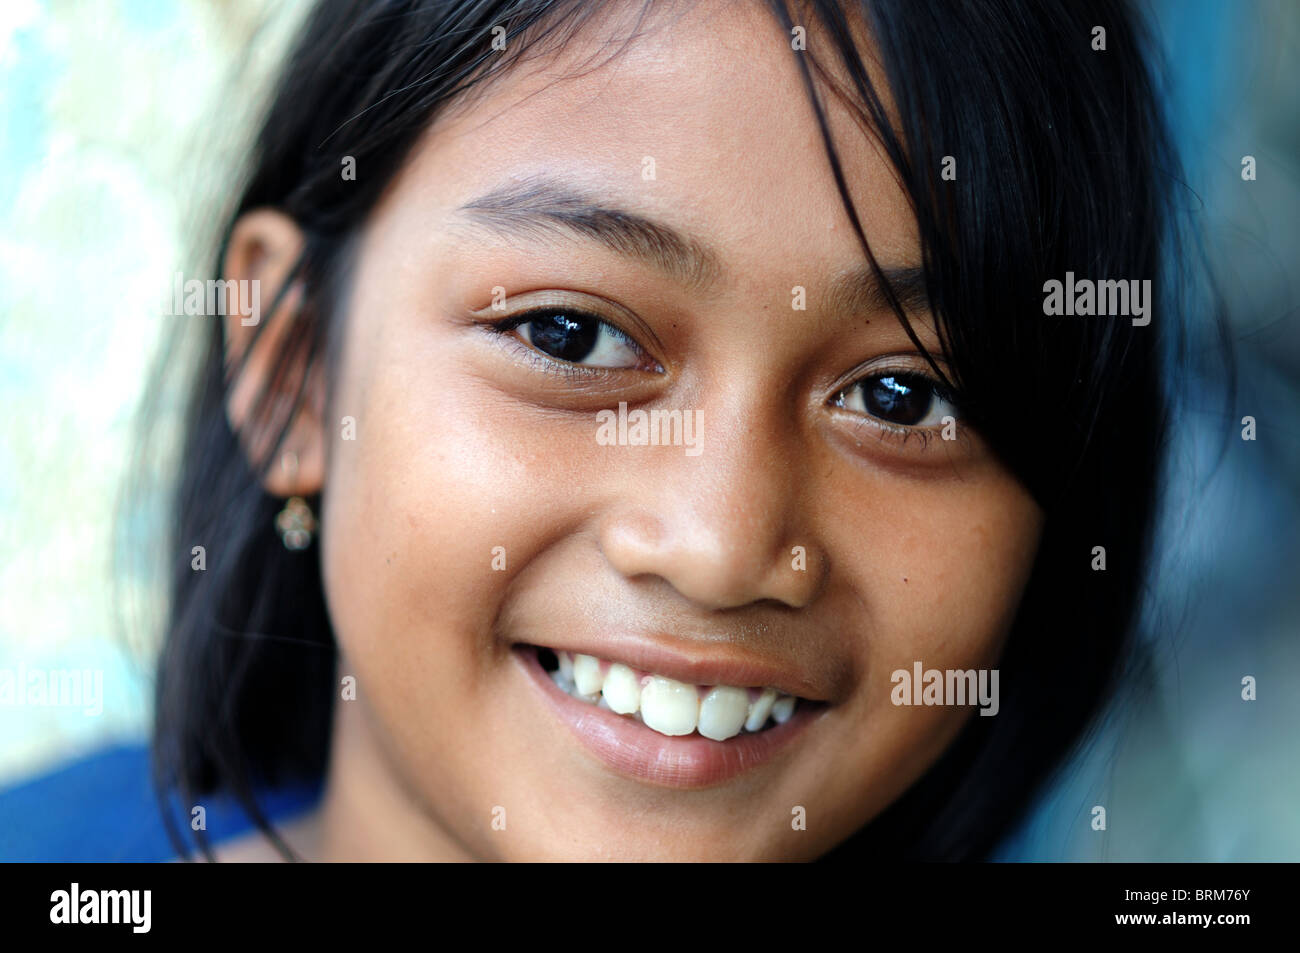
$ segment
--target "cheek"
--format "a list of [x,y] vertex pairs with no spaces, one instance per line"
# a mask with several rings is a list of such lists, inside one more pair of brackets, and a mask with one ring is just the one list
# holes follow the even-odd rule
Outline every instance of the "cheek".
[[[498,688],[505,646],[493,638],[493,624],[513,576],[552,535],[557,503],[570,497],[536,475],[556,472],[547,466],[558,455],[499,407],[485,403],[472,378],[456,374],[457,361],[432,346],[417,354],[419,336],[405,338],[405,347],[390,347],[379,333],[346,355],[336,412],[357,419],[355,442],[334,435],[322,517],[322,569],[331,619],[343,659],[342,673],[356,675],[359,694],[392,768],[417,790],[439,792],[429,809],[471,841],[484,835],[463,819],[486,817],[487,807],[509,798],[511,780],[484,770],[484,750],[496,750],[498,763],[522,763],[528,751],[498,746],[518,718]],[[500,840],[477,845],[482,856],[490,856]],[[521,793],[510,803],[528,803]]]
[[454,380],[437,387],[409,373],[412,365],[444,369],[448,362],[403,361],[392,356],[381,361],[389,370],[370,379],[357,414],[358,440],[335,442],[324,522],[325,570],[335,624],[347,649],[397,658],[423,645],[459,662],[464,675],[491,622],[491,609],[517,563],[543,528],[531,515],[538,510],[536,482],[524,478],[538,467],[537,450]]
[[967,485],[951,485],[902,493],[885,528],[894,541],[887,551],[892,557],[875,568],[875,591],[879,615],[879,650],[883,655],[935,662],[937,667],[993,665],[1014,615],[1035,556],[1041,524],[1038,508],[1024,490],[1003,474],[992,473]]
[[358,673],[389,695],[401,695],[406,712],[420,710],[426,724],[459,721],[472,728],[470,714],[495,697],[491,690],[507,645],[494,637],[493,626],[510,590],[539,554],[570,533],[587,510],[583,481],[598,448],[590,422],[539,420],[465,371],[459,341],[393,322],[389,329],[360,330],[341,377],[336,413],[357,418],[356,441],[334,438],[322,522],[323,571],[331,615],[340,647]]
[[839,566],[841,578],[853,589],[858,607],[852,615],[861,658],[871,680],[882,677],[879,665],[900,660],[960,663],[975,666],[995,660],[1013,617],[1035,558],[1042,521],[1041,511],[1022,486],[989,460],[964,463],[953,479],[929,481],[879,479],[839,488],[834,518],[826,521],[831,560]]
[[901,669],[911,676],[917,661],[926,669],[995,669],[1034,562],[1042,524],[1041,511],[1020,485],[990,464],[967,473],[963,480],[931,484],[895,482],[858,490],[853,520],[843,521],[833,546],[853,593],[842,614],[855,641],[863,686],[842,714],[855,728],[845,732],[843,759],[863,766],[858,779],[874,779],[870,791],[860,790],[866,781],[849,782],[844,773],[828,776],[825,783],[839,790],[841,803],[888,804],[935,762],[973,712],[972,707],[895,705],[893,673]]

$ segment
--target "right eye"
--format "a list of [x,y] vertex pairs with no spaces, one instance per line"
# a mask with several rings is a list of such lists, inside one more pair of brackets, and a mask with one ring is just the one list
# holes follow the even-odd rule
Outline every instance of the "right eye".
[[604,320],[592,315],[570,309],[544,309],[509,319],[500,329],[504,331],[515,330],[522,341],[535,349],[556,360],[590,367],[635,369],[644,363],[644,353],[628,336]]
[[863,378],[841,391],[835,399],[836,405],[897,426],[914,427],[936,427],[945,415],[957,416],[955,407],[945,396],[939,384],[927,375],[916,373],[882,371]]

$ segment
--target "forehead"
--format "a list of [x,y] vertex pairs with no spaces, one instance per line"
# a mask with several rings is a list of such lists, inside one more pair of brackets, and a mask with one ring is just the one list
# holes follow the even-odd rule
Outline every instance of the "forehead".
[[[583,183],[592,193],[699,237],[718,250],[731,280],[779,259],[796,276],[805,264],[810,284],[840,270],[862,265],[863,254],[835,184],[822,133],[796,57],[815,56],[818,65],[843,81],[833,68],[838,56],[827,37],[808,26],[805,51],[793,51],[790,35],[761,1],[685,4],[615,3],[587,22],[559,49],[528,57],[440,116],[417,148],[403,177],[406,186],[448,211],[472,197],[544,174]],[[915,221],[895,173],[860,118],[825,85],[811,60],[809,64],[859,220],[877,258],[885,265],[916,265],[920,255]],[[866,36],[858,35],[865,62],[879,91],[889,100]]]

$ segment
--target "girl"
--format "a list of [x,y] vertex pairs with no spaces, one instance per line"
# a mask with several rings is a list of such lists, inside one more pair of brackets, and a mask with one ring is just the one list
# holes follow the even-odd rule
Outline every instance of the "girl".
[[[218,857],[312,859],[815,859],[868,851],[921,860],[988,856],[1114,689],[1129,650],[1155,506],[1173,326],[1166,262],[1171,159],[1137,23],[1121,2],[583,3],[570,0],[321,0],[308,19],[276,89],[213,272],[262,289],[257,321],[234,307],[211,326],[195,379],[176,505],[171,613],[159,673],[154,749],[158,792],[190,805],[212,790],[235,793],[258,824],[257,835],[215,851]],[[1068,280],[1153,282],[1146,318],[1045,309],[1045,284]],[[321,797],[287,827],[267,822],[256,792],[304,779],[320,782]],[[176,849],[214,854],[200,831]]]

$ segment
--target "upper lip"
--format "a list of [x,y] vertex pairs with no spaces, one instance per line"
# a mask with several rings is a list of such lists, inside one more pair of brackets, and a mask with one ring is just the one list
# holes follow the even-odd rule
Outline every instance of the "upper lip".
[[745,687],[768,687],[809,701],[828,701],[829,692],[794,670],[793,666],[758,657],[745,650],[730,647],[719,653],[715,644],[709,657],[702,656],[698,649],[689,652],[675,648],[664,640],[618,635],[599,638],[570,637],[557,640],[530,640],[528,644],[571,653],[588,655],[688,684]]

